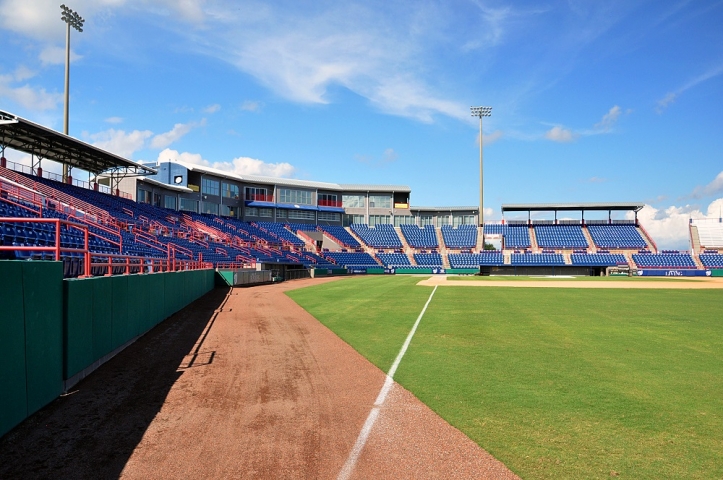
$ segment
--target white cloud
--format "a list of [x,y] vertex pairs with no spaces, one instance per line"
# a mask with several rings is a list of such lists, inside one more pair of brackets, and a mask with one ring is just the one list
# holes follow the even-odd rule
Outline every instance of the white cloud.
[[723,193],[723,170],[715,178],[715,179],[705,186],[699,186],[694,189],[691,195],[692,198],[701,198],[708,197],[719,194]]
[[690,89],[706,81],[719,76],[723,74],[723,63],[713,66],[703,73],[691,79],[674,92],[668,92],[662,99],[658,100],[657,105],[655,110],[658,114],[662,114],[669,105],[675,102],[678,96]]
[[229,162],[211,162],[205,159],[199,154],[185,152],[179,153],[177,150],[165,149],[158,155],[158,161],[180,161],[213,168],[221,171],[243,175],[254,175],[276,177],[292,177],[296,169],[290,164],[285,162],[279,163],[266,163],[261,160],[248,157],[238,157]]
[[615,105],[602,117],[601,121],[595,124],[594,128],[606,132],[610,131],[619,118],[622,112],[622,108],[617,105]]
[[131,158],[136,151],[140,150],[145,146],[145,142],[154,134],[148,130],[143,131],[137,130],[127,133],[123,130],[109,129],[89,136],[93,145],[125,158]]
[[669,105],[675,102],[677,94],[672,92],[669,92],[661,99],[657,101],[656,112],[661,115]]
[[205,125],[205,119],[198,123],[193,122],[185,124],[178,123],[169,131],[164,133],[155,135],[151,142],[150,147],[156,149],[161,149],[167,147],[181,138],[191,131],[194,127]]
[[[489,145],[494,143],[500,139],[504,136],[504,132],[500,130],[496,130],[492,132],[483,135],[484,145]],[[480,139],[479,132],[476,136],[476,143],[479,147]]]
[[220,111],[221,107],[222,106],[218,104],[214,104],[206,107],[203,111],[208,114],[212,114],[217,112]]
[[38,88],[28,85],[13,87],[3,82],[0,77],[0,98],[4,97],[30,110],[37,111],[54,110],[63,100],[63,95],[59,93],[49,92],[42,88]]
[[276,177],[292,177],[295,172],[295,167],[290,164],[285,162],[277,163],[266,163],[261,160],[248,157],[238,157],[229,162],[217,162],[212,165],[213,168],[229,171],[242,175],[256,175]]
[[263,107],[263,103],[258,101],[253,101],[247,100],[243,102],[243,103],[240,107],[240,109],[244,111],[255,112],[259,111]]
[[122,117],[114,116],[112,117],[106,118],[105,121],[107,123],[114,124],[118,124],[123,122],[123,118]]
[[[656,243],[659,250],[668,249],[686,250],[690,249],[689,232],[689,222],[691,218],[718,218],[719,208],[723,207],[723,197],[710,203],[705,213],[697,206],[686,205],[682,206],[670,206],[664,209],[657,209],[648,205],[638,212],[638,220]],[[626,218],[634,219],[634,212],[627,212]]]
[[579,135],[571,131],[560,126],[556,126],[544,133],[545,138],[552,141],[563,143],[567,143],[571,142],[576,139]]
[[[48,45],[42,49],[39,55],[39,59],[44,66],[49,65],[65,65],[66,54],[65,47],[61,47],[54,45]],[[71,49],[70,54],[70,60],[72,64],[83,57],[77,54]]]
[[398,157],[398,154],[391,148],[387,148],[384,152],[382,158],[382,162],[385,163],[391,163],[396,161]]

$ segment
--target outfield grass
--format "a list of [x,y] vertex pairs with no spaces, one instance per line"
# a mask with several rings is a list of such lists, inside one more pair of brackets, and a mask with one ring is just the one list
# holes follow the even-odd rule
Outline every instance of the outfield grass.
[[[723,304],[720,290],[545,289],[492,287],[465,289],[439,287],[395,378],[425,403],[524,478],[657,478],[723,478]],[[291,297],[381,369],[387,371],[432,288],[415,286],[418,277],[359,277],[289,292]]]

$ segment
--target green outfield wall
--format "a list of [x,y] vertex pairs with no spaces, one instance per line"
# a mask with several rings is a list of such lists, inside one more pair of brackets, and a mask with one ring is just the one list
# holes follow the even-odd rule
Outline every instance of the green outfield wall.
[[3,360],[0,364],[0,436],[53,400],[68,386],[74,384],[153,327],[214,288],[215,270],[203,270],[63,280],[62,262],[18,261],[0,261],[0,349],[3,353]]
[[711,272],[711,276],[716,277],[723,277],[723,269],[712,269]]

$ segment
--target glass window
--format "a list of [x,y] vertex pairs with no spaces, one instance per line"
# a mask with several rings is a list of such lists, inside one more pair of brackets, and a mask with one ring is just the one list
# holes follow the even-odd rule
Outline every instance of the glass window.
[[276,214],[277,218],[287,218],[287,210],[281,209],[277,209]]
[[221,209],[221,214],[222,216],[231,217],[236,217],[237,209],[237,207],[233,206],[223,205]]
[[270,208],[259,208],[258,211],[258,216],[260,217],[269,218],[273,217],[273,210]]
[[334,207],[339,206],[337,199],[337,194],[318,194],[318,204],[321,206],[330,206]]
[[369,204],[370,208],[391,208],[391,196],[374,195],[370,195],[369,200]]
[[430,225],[434,225],[433,216],[424,215],[419,217],[419,225],[422,226]]
[[321,221],[334,221],[338,222],[340,219],[340,214],[338,213],[326,212],[318,212],[318,220]]
[[174,196],[165,195],[164,198],[164,204],[165,208],[175,210],[176,208],[176,197]]
[[151,203],[151,192],[142,189],[138,189],[138,203],[142,203],[149,204]]
[[343,224],[344,226],[348,226],[354,224],[362,224],[366,223],[364,215],[360,215],[344,214],[343,219]]
[[447,215],[437,216],[437,226],[440,227],[444,225],[450,225],[450,217]]
[[456,226],[463,225],[474,225],[475,223],[474,216],[472,215],[457,215],[453,216],[453,226],[458,227]]
[[342,206],[346,208],[365,208],[365,199],[364,195],[342,195]]
[[245,210],[245,212],[246,216],[250,216],[257,217],[258,215],[258,208],[254,207],[247,207]]
[[288,219],[292,219],[315,220],[315,212],[311,211],[301,210],[288,210]]
[[198,202],[196,200],[185,198],[180,198],[180,205],[179,210],[195,212],[197,212],[197,206]]
[[394,222],[395,226],[399,226],[405,224],[415,224],[415,218],[412,216],[400,215],[398,215],[394,217]]
[[233,184],[224,183],[222,184],[223,188],[223,196],[227,198],[239,199],[239,188],[238,186]]
[[216,203],[204,201],[202,203],[202,213],[209,214],[218,215],[219,211],[219,205]]
[[312,205],[312,192],[310,191],[287,189],[279,189],[278,191],[279,199],[279,203],[294,204]]
[[390,222],[390,216],[388,215],[370,215],[369,218],[369,225],[371,226],[379,224],[389,224]]
[[219,190],[219,181],[213,180],[206,178],[202,178],[202,193],[204,194],[218,196],[220,195]]
[[245,199],[248,200],[268,201],[272,201],[271,196],[267,196],[267,192],[265,188],[249,187],[245,187]]
[[153,201],[154,206],[161,208],[161,203],[162,195],[159,193],[154,193],[153,195],[154,199],[154,203]]

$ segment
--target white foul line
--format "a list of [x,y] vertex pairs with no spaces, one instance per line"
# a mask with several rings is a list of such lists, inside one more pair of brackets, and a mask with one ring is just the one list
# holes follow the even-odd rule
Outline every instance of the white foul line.
[[347,480],[351,475],[377,419],[381,408],[394,383],[393,378],[398,367],[409,346],[419,324],[438,286],[435,286],[412,328],[386,376],[384,384],[373,406],[348,457],[336,480]]

